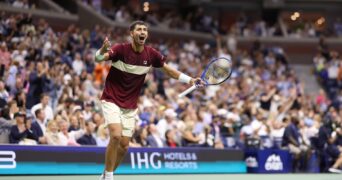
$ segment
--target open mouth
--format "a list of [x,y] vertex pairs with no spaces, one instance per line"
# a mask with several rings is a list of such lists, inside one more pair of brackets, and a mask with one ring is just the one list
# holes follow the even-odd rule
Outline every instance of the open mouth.
[[145,36],[139,36],[139,40],[142,41],[146,40],[145,39]]

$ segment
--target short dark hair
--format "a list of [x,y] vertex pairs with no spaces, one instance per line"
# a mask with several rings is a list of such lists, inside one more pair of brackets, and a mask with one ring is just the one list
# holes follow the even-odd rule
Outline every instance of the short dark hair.
[[129,29],[131,31],[133,31],[135,29],[136,25],[143,25],[147,27],[148,27],[147,23],[143,22],[145,21],[137,20],[139,21],[135,21],[130,24]]
[[35,117],[39,117],[38,116],[42,111],[42,109],[37,109],[35,112]]

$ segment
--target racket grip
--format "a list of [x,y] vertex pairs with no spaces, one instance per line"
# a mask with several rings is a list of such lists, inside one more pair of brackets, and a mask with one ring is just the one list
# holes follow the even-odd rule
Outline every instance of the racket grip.
[[194,90],[196,89],[196,85],[194,85],[192,86],[186,90],[182,92],[182,93],[178,95],[178,98],[181,98],[190,93]]

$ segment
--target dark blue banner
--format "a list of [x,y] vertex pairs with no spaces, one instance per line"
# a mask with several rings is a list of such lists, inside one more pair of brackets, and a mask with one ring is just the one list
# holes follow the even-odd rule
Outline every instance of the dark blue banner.
[[[246,173],[246,166],[243,158],[244,154],[242,151],[232,150],[224,150],[193,148],[177,148],[173,149],[165,148],[131,148],[125,157],[122,163],[115,173],[118,174],[160,174],[177,173],[181,174],[192,173]],[[46,146],[27,146],[5,145],[0,145],[0,174],[99,174],[103,171],[104,165],[104,158],[105,148],[95,147],[68,147]]]
[[291,155],[288,151],[280,150],[269,149],[265,150],[249,150],[245,152],[245,159],[248,173],[286,173],[291,172],[291,168],[292,160]]

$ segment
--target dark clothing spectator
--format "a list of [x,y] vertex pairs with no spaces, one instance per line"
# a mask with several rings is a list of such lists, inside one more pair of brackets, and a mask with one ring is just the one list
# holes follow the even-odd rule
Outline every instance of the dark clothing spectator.
[[[299,141],[300,135],[299,130],[295,124],[292,123],[288,125],[285,129],[282,142],[282,146],[288,146],[289,144],[293,144],[293,145],[298,146],[300,145]],[[294,142],[290,140],[292,139],[294,140],[296,144],[294,144],[292,143]]]
[[77,140],[77,144],[78,143],[82,145],[97,145],[95,138],[90,134],[90,135],[88,134],[84,134],[82,137]]
[[44,135],[43,131],[37,121],[35,122],[33,122],[31,126],[32,126],[31,128],[32,132],[37,139],[38,141],[38,138],[45,136]]
[[40,97],[43,92],[46,91],[47,84],[49,83],[49,79],[44,75],[39,76],[39,74],[35,71],[30,74],[29,79],[30,87],[27,96],[27,100],[26,107],[27,109],[31,109],[33,105],[40,103]]
[[149,135],[147,138],[147,143],[149,147],[156,147],[154,148],[159,147],[165,147],[166,145],[164,141],[159,137],[155,135]]
[[10,143],[14,144],[18,144],[20,141],[26,139],[24,138],[35,140],[35,141],[39,138],[32,132],[34,131],[26,129],[25,131],[21,132],[19,130],[17,126],[15,125],[16,126],[12,126],[9,139]]

